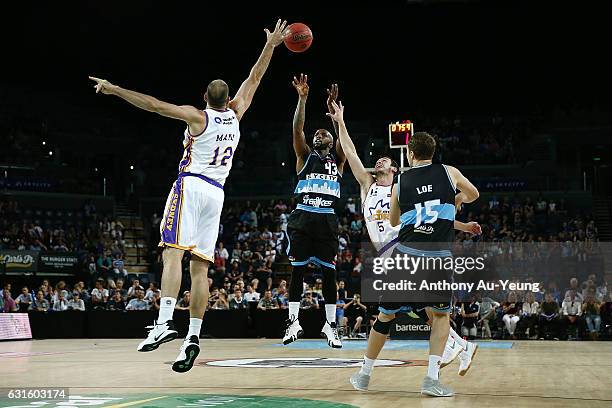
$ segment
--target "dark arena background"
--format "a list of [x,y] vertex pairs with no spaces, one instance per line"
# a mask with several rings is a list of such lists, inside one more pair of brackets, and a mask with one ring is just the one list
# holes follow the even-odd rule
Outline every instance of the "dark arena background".
[[[603,407],[612,405],[612,293],[608,285],[612,280],[612,106],[610,97],[609,18],[597,2],[405,0],[384,2],[210,2],[104,1],[24,2],[2,7],[0,85],[0,406],[207,407],[380,407]],[[337,82],[348,130],[365,168],[373,170],[379,157],[387,155],[408,169],[405,149],[390,148],[390,124],[410,122],[416,132],[427,132],[437,140],[433,162],[454,165],[479,189],[479,199],[458,209],[456,220],[479,222],[481,235],[457,232],[453,246],[458,252],[484,254],[489,264],[485,281],[518,283],[513,289],[499,286],[454,294],[450,327],[480,348],[467,375],[457,376],[457,362],[442,370],[441,381],[455,389],[455,397],[439,399],[421,396],[421,381],[427,371],[429,327],[423,319],[403,314],[391,324],[390,338],[377,361],[367,393],[354,390],[348,378],[361,367],[369,334],[378,313],[377,303],[360,302],[362,279],[372,267],[359,184],[346,163],[338,208],[337,319],[342,349],[331,349],[319,334],[326,317],[322,270],[315,262],[308,266],[299,316],[304,338],[283,347],[292,266],[287,254],[287,219],[298,203],[293,194],[298,180],[292,142],[292,121],[298,97],[291,81],[304,72],[310,86],[305,129],[308,145],[319,127],[334,131],[326,112],[327,88]],[[170,369],[189,326],[190,253],[182,259],[182,279],[174,320],[179,338],[148,354],[135,351],[159,313],[163,264],[159,233],[167,197],[183,153],[184,123],[140,110],[114,96],[96,94],[90,75],[174,104],[205,108],[203,96],[209,81],[224,78],[233,98],[266,43],[265,27],[272,30],[278,18],[309,25],[314,36],[311,48],[293,54],[281,43],[276,49],[251,105],[240,122],[241,137],[227,182],[216,248],[208,273],[210,294],[200,336],[201,353],[189,373],[179,374]],[[525,284],[539,283],[534,291]]]

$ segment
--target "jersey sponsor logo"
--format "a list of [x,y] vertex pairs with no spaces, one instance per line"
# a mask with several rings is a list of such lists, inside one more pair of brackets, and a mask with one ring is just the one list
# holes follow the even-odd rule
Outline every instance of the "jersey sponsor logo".
[[306,175],[306,180],[312,180],[310,179],[318,180],[322,180],[335,181],[339,180],[337,175],[333,175],[317,173],[311,173]]
[[177,204],[179,196],[179,194],[178,193],[174,193],[172,199],[170,208],[166,222],[166,229],[170,231],[173,229],[173,225],[176,212]]
[[[209,360],[199,364],[218,367],[236,367],[259,368],[343,368],[360,367],[363,360],[359,359],[320,358],[265,358],[263,359],[244,359],[222,360]],[[421,365],[420,362],[405,360],[395,360],[377,359],[374,366],[395,367],[414,365]]]
[[222,121],[220,117],[215,117],[214,119],[215,123],[220,124],[222,123]]
[[375,203],[374,207],[367,207],[370,214],[367,218],[368,221],[376,222],[377,221],[384,221],[389,220],[390,214],[390,203],[388,202],[384,203],[382,198]]
[[328,207],[332,205],[334,201],[330,200],[325,200],[321,197],[315,197],[311,198],[308,194],[303,197],[303,204],[308,205],[319,208],[322,207]]
[[435,230],[433,226],[428,224],[429,225],[420,224],[422,225],[416,226],[415,226],[413,231],[416,233],[420,233],[427,234],[427,235],[432,234]]
[[223,118],[222,123],[224,125],[232,125],[235,118],[235,116],[233,116],[229,118]]
[[222,134],[216,136],[216,141],[233,141],[235,136],[234,134]]

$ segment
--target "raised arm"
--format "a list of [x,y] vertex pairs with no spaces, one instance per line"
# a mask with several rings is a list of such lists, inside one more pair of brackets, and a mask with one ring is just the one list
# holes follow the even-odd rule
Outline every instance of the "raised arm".
[[282,43],[284,38],[287,33],[286,26],[287,22],[279,19],[276,24],[274,31],[270,32],[267,28],[264,30],[267,36],[266,43],[257,61],[251,70],[248,77],[241,85],[234,98],[230,101],[229,106],[236,114],[239,121],[250,106],[254,95],[268,67],[275,47]]
[[309,87],[307,83],[307,75],[300,74],[300,78],[294,78],[292,83],[298,94],[298,103],[294,114],[293,123],[293,147],[297,158],[296,165],[296,172],[300,172],[304,165],[304,159],[310,152],[310,148],[306,142],[304,131],[305,115],[305,108],[309,90]]
[[369,188],[375,180],[369,172],[364,167],[356,151],[356,149],[348,133],[344,119],[344,108],[341,102],[338,104],[332,100],[330,112],[326,114],[331,117],[338,130],[338,141],[341,146],[340,149],[343,150],[343,154],[345,154],[353,174],[359,183],[360,184],[361,196],[362,200],[364,200]]
[[399,204],[399,200],[397,192],[399,187],[399,177],[398,179],[398,188],[393,188],[391,197],[390,202],[391,200],[390,218],[390,222],[391,226],[395,227],[400,225],[400,221],[401,211]]
[[[337,122],[332,118],[332,125],[333,125],[335,134],[337,138],[336,143],[336,150],[337,166],[340,174],[343,174],[343,168],[347,158],[345,153],[343,149],[343,146],[339,139],[339,126]],[[331,88],[327,90],[328,97],[327,100],[327,107],[330,114],[335,114],[335,108],[333,107],[333,103],[337,103],[338,91],[338,84],[332,84]]]
[[192,134],[199,134],[206,128],[206,115],[201,111],[190,105],[184,105],[180,106],[165,102],[151,96],[137,92],[122,88],[109,82],[109,81],[91,76],[88,78],[96,82],[95,88],[97,93],[101,92],[104,94],[115,95],[125,100],[131,104],[141,109],[175,119],[181,120],[187,123]]

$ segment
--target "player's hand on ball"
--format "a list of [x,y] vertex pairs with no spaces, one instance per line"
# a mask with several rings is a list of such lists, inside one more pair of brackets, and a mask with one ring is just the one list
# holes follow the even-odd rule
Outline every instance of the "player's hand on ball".
[[344,108],[341,102],[336,103],[335,101],[332,101],[331,105],[334,111],[333,113],[329,112],[325,114],[330,117],[334,120],[334,121],[339,122],[343,121],[343,118]]
[[468,228],[467,232],[468,232],[474,235],[481,235],[482,233],[481,225],[476,222],[472,221],[467,223]]
[[267,36],[267,43],[275,47],[282,43],[284,39],[288,32],[287,28],[286,30],[287,21],[285,20],[281,22],[281,19],[279,19],[276,24],[274,31],[270,32],[267,28],[264,30]]
[[96,93],[102,92],[104,94],[111,94],[112,90],[115,86],[108,81],[103,79],[100,79],[95,77],[89,76],[89,80],[90,79],[96,82],[96,85],[93,87],[96,89]]
[[331,88],[327,89],[328,98],[327,99],[327,104],[328,110],[330,113],[334,113],[332,102],[333,102],[337,101],[338,93],[338,85],[336,84],[332,84]]
[[297,91],[300,97],[304,97],[308,96],[309,91],[309,87],[307,83],[307,75],[301,74],[299,79],[294,76],[294,78],[292,84]]

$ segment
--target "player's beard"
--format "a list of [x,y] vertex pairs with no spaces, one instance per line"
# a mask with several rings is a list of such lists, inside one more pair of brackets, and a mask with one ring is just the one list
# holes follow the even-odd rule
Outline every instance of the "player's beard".
[[313,145],[313,149],[319,152],[321,152],[327,149],[331,149],[331,144],[324,145],[322,142],[317,145],[317,143],[314,143]]

